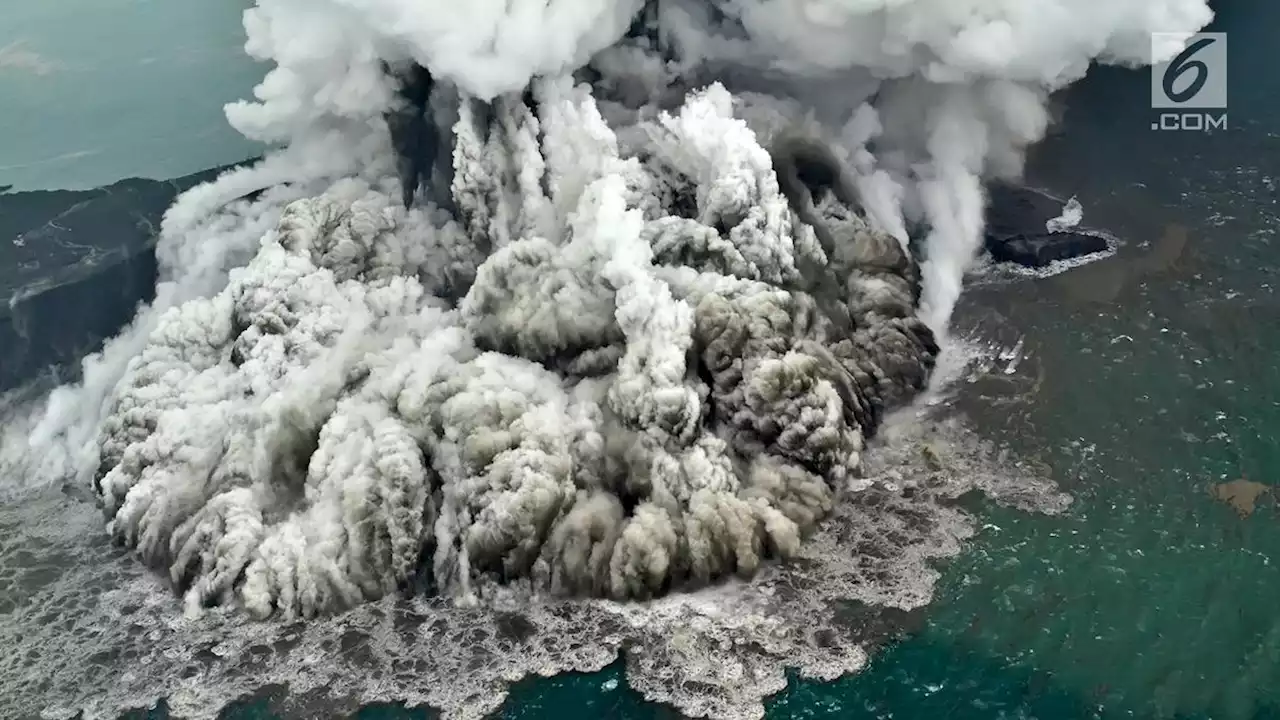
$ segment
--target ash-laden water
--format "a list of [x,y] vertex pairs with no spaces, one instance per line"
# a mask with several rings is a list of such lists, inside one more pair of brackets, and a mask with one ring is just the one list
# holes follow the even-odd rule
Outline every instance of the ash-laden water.
[[[954,422],[903,422],[892,413],[928,388],[964,278],[982,243],[984,175],[1016,176],[1024,149],[1045,133],[1047,94],[1080,77],[1093,58],[1137,65],[1181,49],[1147,44],[1149,30],[1195,31],[1212,17],[1202,0],[1088,3],[1070,12],[1056,2],[731,3],[558,1],[483,5],[468,13],[428,12],[409,0],[260,1],[245,17],[249,53],[276,63],[251,102],[228,107],[228,119],[249,137],[283,145],[259,163],[182,194],[162,223],[156,299],[67,386],[6,427],[1,469],[29,486],[4,507],[3,567],[15,592],[0,637],[13,649],[0,666],[0,692],[21,713],[104,716],[166,696],[179,715],[208,716],[231,698],[267,684],[287,684],[296,697],[421,701],[472,718],[496,706],[506,684],[528,674],[600,668],[625,648],[632,685],[697,717],[757,717],[789,666],[823,679],[858,670],[883,628],[878,608],[922,608],[938,575],[928,562],[957,553],[974,524],[949,501],[973,488],[1029,509],[1058,512],[1067,502],[1048,482],[1002,459]],[[93,504],[106,511],[107,536],[99,532]]]

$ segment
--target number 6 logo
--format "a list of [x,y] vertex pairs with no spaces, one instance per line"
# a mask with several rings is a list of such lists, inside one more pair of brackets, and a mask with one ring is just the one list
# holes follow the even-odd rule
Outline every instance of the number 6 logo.
[[1152,33],[1152,56],[1167,57],[1176,49],[1181,51],[1170,60],[1154,64],[1151,75],[1151,99],[1153,108],[1166,109],[1225,109],[1227,102],[1227,39],[1225,33],[1207,32],[1188,36],[1184,34]]
[[[1195,97],[1204,87],[1209,78],[1210,70],[1204,61],[1191,59],[1201,50],[1217,41],[1211,37],[1203,37],[1190,44],[1172,60],[1163,73],[1162,84],[1164,93],[1172,102],[1180,104],[1188,101]],[[1193,70],[1197,73],[1194,78],[1181,92],[1175,90],[1175,83],[1186,73]]]

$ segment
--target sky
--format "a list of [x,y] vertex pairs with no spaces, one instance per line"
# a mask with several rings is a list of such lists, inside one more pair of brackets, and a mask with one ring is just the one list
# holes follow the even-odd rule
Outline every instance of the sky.
[[0,27],[0,139],[0,185],[14,185],[16,189],[83,189],[134,176],[168,179],[253,156],[260,150],[227,124],[222,106],[249,95],[265,69],[245,54],[241,15],[248,1],[206,2],[199,0],[67,0],[60,2],[10,2],[3,9],[5,20]]

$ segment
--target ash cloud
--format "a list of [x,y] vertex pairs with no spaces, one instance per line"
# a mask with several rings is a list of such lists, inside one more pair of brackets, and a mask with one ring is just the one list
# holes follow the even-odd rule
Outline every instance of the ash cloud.
[[185,193],[167,214],[157,250],[162,273],[156,301],[85,367],[84,382],[57,390],[23,429],[25,448],[5,437],[6,466],[33,478],[73,475],[98,493],[112,536],[170,579],[194,614],[208,605],[237,604],[255,615],[317,616],[418,586],[463,602],[482,601],[513,585],[540,593],[640,600],[759,572],[769,562],[797,557],[820,523],[857,503],[865,446],[887,412],[925,388],[982,233],[985,176],[1017,174],[1024,150],[1045,133],[1047,94],[1082,76],[1091,62],[1148,63],[1147,32],[1199,30],[1212,16],[1203,0],[1114,0],[1063,5],[1053,0],[808,2],[514,2],[427,13],[411,0],[260,0],[245,16],[248,53],[275,64],[250,101],[227,107],[228,120],[248,137],[282,145],[262,162]]
[[[731,94],[717,84],[692,95],[680,110],[640,124],[647,143],[625,154],[586,88],[563,79],[534,81],[533,103],[503,96],[480,114],[465,97],[455,129],[453,194],[458,220],[404,204],[395,182],[337,181],[318,197],[290,202],[247,265],[217,294],[176,305],[160,317],[112,395],[99,434],[100,463],[95,482],[115,538],[167,573],[192,608],[233,601],[256,615],[311,616],[369,601],[414,583],[463,600],[480,600],[491,586],[519,583],[553,593],[639,600],[758,571],[765,562],[792,557],[858,471],[861,453],[880,416],[923,387],[938,349],[932,333],[914,313],[918,282],[909,253],[834,197],[805,201],[803,224],[780,188],[770,155],[733,111]],[[513,163],[499,148],[519,148],[527,162]]]

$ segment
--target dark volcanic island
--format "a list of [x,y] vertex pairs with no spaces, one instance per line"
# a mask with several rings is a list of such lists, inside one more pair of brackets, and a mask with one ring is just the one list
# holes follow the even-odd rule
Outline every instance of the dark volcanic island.
[[1106,251],[1108,247],[1106,239],[1098,235],[1070,230],[1050,232],[1045,224],[1061,212],[1061,204],[1052,198],[1028,188],[1008,184],[996,183],[988,186],[989,201],[984,242],[986,248],[996,262],[1007,262],[1031,268],[1045,267],[1054,262],[1068,260]]
[[0,391],[7,391],[32,380],[48,369],[71,370],[83,355],[95,350],[131,320],[139,304],[154,296],[157,268],[155,244],[163,214],[181,192],[212,179],[227,168],[215,168],[172,180],[124,179],[107,186],[84,191],[0,192]]

